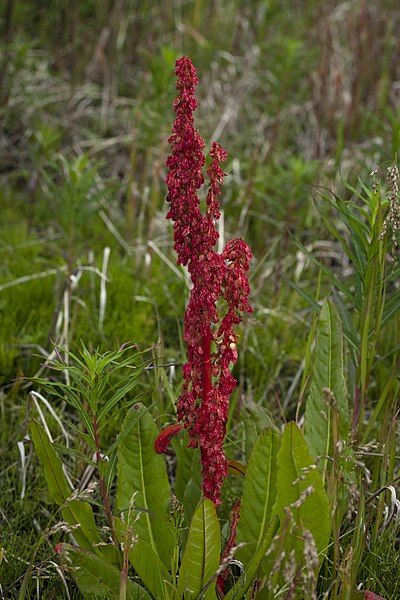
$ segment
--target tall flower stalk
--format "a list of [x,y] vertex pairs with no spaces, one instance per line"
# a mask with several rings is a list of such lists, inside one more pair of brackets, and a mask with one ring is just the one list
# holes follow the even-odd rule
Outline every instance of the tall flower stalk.
[[[212,142],[207,170],[208,188],[205,209],[201,210],[198,191],[204,184],[203,170],[206,162],[203,151],[205,144],[195,127],[193,114],[197,106],[195,91],[198,81],[196,70],[189,58],[183,57],[176,62],[177,88],[179,93],[174,102],[176,116],[170,138],[171,153],[167,160],[168,172],[166,182],[168,190],[167,201],[171,206],[166,218],[173,220],[174,234],[174,247],[178,256],[178,263],[187,266],[192,284],[189,301],[185,313],[184,337],[187,347],[188,360],[183,368],[183,390],[178,401],[178,418],[188,431],[191,447],[200,447],[202,464],[203,494],[216,504],[220,503],[222,485],[227,473],[227,461],[223,451],[230,396],[236,385],[230,369],[237,360],[236,335],[233,327],[240,323],[244,312],[252,312],[248,301],[249,289],[247,273],[252,255],[248,246],[240,239],[231,240],[221,254],[214,249],[219,236],[215,223],[220,217],[220,194],[225,174],[221,167],[228,155],[219,143]],[[161,452],[178,428],[168,429],[156,442],[156,449]]]

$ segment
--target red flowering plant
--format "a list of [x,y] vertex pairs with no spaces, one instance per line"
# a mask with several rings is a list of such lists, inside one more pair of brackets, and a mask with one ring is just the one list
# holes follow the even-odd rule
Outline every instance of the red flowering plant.
[[[220,198],[224,175],[221,165],[227,158],[227,153],[219,143],[213,141],[210,151],[210,162],[207,168],[208,186],[205,211],[201,210],[198,192],[205,182],[203,171],[206,162],[203,151],[205,144],[194,125],[193,113],[197,107],[195,92],[198,81],[196,70],[190,59],[184,56],[176,62],[177,87],[179,94],[174,102],[176,117],[169,141],[172,151],[167,160],[168,173],[166,181],[168,190],[167,201],[171,207],[166,217],[174,223],[174,247],[178,256],[178,263],[187,266],[192,284],[189,301],[185,313],[184,339],[187,345],[188,359],[183,368],[183,390],[178,401],[178,418],[187,430],[191,447],[200,447],[204,496],[218,505],[221,501],[221,488],[227,473],[227,461],[223,449],[230,397],[237,383],[230,370],[237,359],[237,335],[233,327],[241,322],[243,313],[252,311],[248,301],[249,289],[247,273],[252,255],[251,250],[242,239],[231,240],[220,254],[216,251],[216,245],[219,235],[215,224],[220,217]],[[180,430],[179,424],[167,427],[156,440],[156,452],[164,452],[171,438]],[[224,306],[224,315],[220,312],[221,299]]]
[[[178,96],[174,103],[176,116],[170,141],[172,151],[167,160],[168,217],[174,224],[174,246],[180,264],[187,267],[192,284],[185,315],[184,332],[188,358],[183,368],[183,387],[177,405],[178,422],[168,425],[160,433],[149,408],[131,399],[118,436],[110,445],[104,431],[106,424],[120,413],[119,402],[131,392],[146,363],[125,354],[131,345],[103,354],[83,348],[78,357],[69,351],[67,361],[59,357],[50,364],[56,373],[69,373],[70,382],[36,379],[41,390],[67,402],[85,426],[78,430],[74,420],[70,427],[80,435],[79,458],[86,458],[96,481],[86,489],[75,488],[48,432],[36,420],[31,423],[31,437],[44,471],[50,495],[59,508],[63,521],[52,528],[47,535],[73,534],[70,543],[57,541],[53,551],[75,580],[83,597],[129,598],[175,600],[195,598],[237,600],[247,597],[277,598],[276,591],[285,597],[314,598],[319,587],[318,573],[331,545],[332,515],[348,513],[348,495],[332,498],[329,491],[352,471],[347,464],[341,472],[341,455],[328,456],[328,449],[337,449],[340,419],[346,418],[342,362],[344,349],[339,317],[332,303],[325,302],[320,313],[314,355],[318,357],[305,414],[305,435],[294,421],[279,431],[263,411],[252,414],[247,405],[243,415],[246,465],[228,463],[244,475],[241,497],[232,504],[230,521],[222,530],[215,507],[221,503],[221,489],[229,467],[223,450],[230,398],[237,383],[230,370],[237,360],[237,326],[246,312],[250,312],[248,273],[251,251],[241,239],[232,239],[220,253],[217,249],[221,187],[225,176],[221,166],[228,156],[219,143],[212,143],[207,168],[204,153],[205,144],[194,126],[196,71],[187,56],[176,62]],[[183,429],[187,431],[190,446],[179,455],[174,493],[171,489],[164,458],[172,438]],[[193,462],[185,460],[197,448],[201,456],[203,496],[198,503],[197,475],[192,473]],[[198,194],[207,177],[208,184],[204,207]],[[120,369],[129,367],[129,375],[118,375]],[[96,508],[89,501],[93,494]],[[185,478],[190,469],[191,482]],[[80,448],[87,448],[87,458]]]

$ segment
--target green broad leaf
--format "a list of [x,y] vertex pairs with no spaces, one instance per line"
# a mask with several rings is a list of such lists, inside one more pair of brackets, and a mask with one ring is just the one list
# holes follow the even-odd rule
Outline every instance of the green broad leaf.
[[273,422],[267,410],[262,406],[254,402],[247,402],[242,409],[242,418],[245,436],[245,452],[246,460],[249,460],[253,447],[260,433],[267,427],[273,427]]
[[[121,578],[121,574],[118,569],[103,559],[93,553],[78,549],[69,545],[64,545],[64,551],[70,565],[72,575],[76,582],[80,592],[86,600],[92,600],[100,598],[107,600],[117,600],[120,598]],[[128,579],[126,587],[126,600],[151,600],[151,597],[146,590],[136,583]]]
[[272,428],[268,428],[260,434],[255,444],[246,470],[240,514],[237,532],[237,542],[246,544],[237,552],[238,559],[247,567],[257,551],[262,545],[273,520],[273,509],[276,498],[276,488],[277,468],[276,459],[280,443],[279,434]]
[[[97,530],[91,505],[87,502],[80,500],[72,500],[61,508],[61,513],[66,522],[70,525],[80,525],[79,529],[74,529],[72,533],[78,544],[83,548],[93,550],[93,545],[102,542],[102,538]],[[103,554],[103,550],[106,547],[100,546],[95,550],[99,554]],[[110,550],[115,558],[115,547],[111,547]]]
[[124,515],[123,519],[118,517],[115,518],[115,526],[118,540],[122,546],[129,545],[128,557],[130,562],[146,588],[155,598],[162,600],[168,600],[172,583],[170,575],[168,571],[156,551],[154,551],[150,544],[142,540],[136,540],[136,522],[137,512],[132,512]]
[[190,523],[191,523],[193,516],[202,496],[201,483],[201,474],[199,479],[198,476],[197,463],[196,465],[194,475],[188,482],[187,486],[186,486],[182,503],[184,508],[183,525],[183,529],[181,533],[181,554],[186,547]]
[[188,527],[190,523],[196,508],[200,500],[201,496],[201,469],[199,468],[199,464],[194,458],[193,463],[193,469],[192,476],[189,480],[185,488],[183,499],[183,505],[185,509],[184,518],[184,525]]
[[[122,439],[118,446],[117,487],[117,507],[123,514],[133,509],[138,517],[134,528],[139,540],[137,546],[143,543],[151,547],[155,555],[159,556],[164,565],[169,568],[174,546],[174,540],[169,512],[170,495],[170,488],[166,472],[165,460],[163,456],[156,453],[154,449],[154,441],[158,434],[158,430],[151,416],[142,404],[136,403],[128,412],[123,422],[121,431]],[[130,429],[129,436],[123,436],[125,429]]]
[[154,597],[161,600],[168,600],[170,596],[171,584],[172,586],[171,577],[167,569],[149,543],[138,541],[129,552],[129,561],[144,584]]
[[[183,503],[184,493],[189,481],[193,477],[199,481],[201,478],[201,466],[199,449],[188,447],[189,441],[187,432],[184,429],[179,435],[171,440],[172,447],[177,457],[177,465],[175,479],[174,492],[178,499]],[[198,473],[197,477],[194,473],[194,469]],[[197,508],[198,501],[196,505]]]
[[313,362],[313,370],[309,394],[306,405],[304,426],[306,439],[313,455],[325,458],[332,450],[333,407],[328,405],[326,396],[323,391],[326,387],[332,391],[337,404],[339,416],[339,436],[343,441],[347,438],[349,430],[348,397],[344,376],[343,351],[343,336],[340,318],[333,304],[326,300],[320,312]]
[[92,550],[93,545],[102,541],[99,533],[97,530],[92,509],[89,503],[78,499],[70,500],[72,492],[64,473],[61,461],[53,447],[46,432],[38,422],[32,420],[30,432],[39,459],[43,467],[46,481],[51,499],[61,507],[61,512],[66,522],[71,526],[79,525],[79,528],[73,530],[73,535],[79,545],[84,548]]
[[[330,533],[330,506],[320,473],[309,451],[306,440],[296,424],[291,421],[285,428],[277,455],[277,466],[278,470],[276,483],[277,495],[273,512],[277,514],[282,525],[286,510],[290,507],[295,523],[301,528],[306,529],[313,535],[318,552],[323,556],[326,552],[329,543]],[[295,541],[295,548],[302,548],[302,544]],[[309,490],[308,495],[304,498],[305,490]]]
[[143,412],[150,412],[153,407],[156,406],[157,402],[155,402],[147,407],[142,411],[138,411],[137,419],[132,419],[129,424],[125,427],[123,431],[121,429],[115,440],[107,450],[107,455],[110,456],[115,452],[116,452],[118,447],[121,443],[123,439],[130,436],[132,431],[136,425],[139,420],[143,417]]
[[192,518],[201,498],[201,462],[199,449],[188,447],[189,439],[185,430],[179,437],[172,440],[172,445],[177,457],[177,466],[175,480],[174,492],[178,499],[185,508],[184,521],[184,525],[189,527]]
[[203,499],[194,513],[188,536],[186,548],[182,560],[178,582],[178,597],[187,600],[201,598],[208,600],[217,598],[215,588],[216,582],[213,578],[218,570],[221,550],[220,528],[214,504],[208,499]]

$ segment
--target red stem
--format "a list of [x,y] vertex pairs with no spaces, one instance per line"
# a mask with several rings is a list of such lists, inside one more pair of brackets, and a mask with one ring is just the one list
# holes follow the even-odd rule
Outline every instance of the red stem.
[[[114,524],[114,520],[111,508],[110,499],[104,479],[100,471],[99,465],[98,468],[99,486],[106,517],[110,530],[112,538],[116,548],[118,548],[118,543]],[[102,458],[101,457],[100,443],[99,430],[98,423],[96,417],[93,417],[93,421],[94,439],[96,451],[96,462],[98,466]]]
[[[210,326],[208,326],[205,335],[203,335],[202,344],[203,368],[202,402],[201,409],[203,415],[207,414],[207,406],[208,396],[212,389],[212,379],[211,356],[211,347],[212,335]],[[204,472],[205,458],[203,452],[203,448],[200,448],[201,456],[203,467],[203,474]]]
[[212,335],[210,327],[208,326],[205,334],[202,341],[203,359],[203,381],[202,400],[203,406],[206,404],[208,396],[212,389],[212,378],[211,355],[211,349]]

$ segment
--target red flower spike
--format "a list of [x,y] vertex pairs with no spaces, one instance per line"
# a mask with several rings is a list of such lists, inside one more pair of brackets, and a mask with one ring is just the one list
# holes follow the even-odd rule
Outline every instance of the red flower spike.
[[[198,81],[197,73],[190,59],[184,56],[176,62],[175,69],[179,94],[173,103],[176,115],[170,139],[171,153],[167,160],[168,171],[166,181],[168,192],[166,200],[171,205],[166,218],[173,220],[174,234],[174,247],[178,255],[178,263],[187,266],[192,282],[192,287],[184,321],[184,338],[187,345],[188,360],[183,369],[183,390],[178,401],[178,418],[189,432],[189,445],[193,447],[199,446],[201,451],[203,483],[203,494],[216,504],[220,503],[221,488],[228,471],[227,463],[223,450],[230,395],[237,384],[229,369],[237,361],[236,336],[233,327],[241,322],[243,312],[252,312],[248,302],[249,286],[246,274],[252,254],[244,241],[237,239],[228,243],[222,254],[216,253],[215,246],[219,236],[215,223],[220,217],[220,207],[219,200],[225,175],[221,167],[228,155],[219,143],[213,141],[210,151],[210,162],[206,172],[209,180],[205,213],[201,212],[198,191],[204,182],[203,169],[205,162],[203,151],[205,144],[194,126],[193,114],[197,106],[195,91]],[[225,316],[220,315],[217,304],[223,298],[227,307]]]
[[161,431],[155,439],[154,446],[156,453],[161,454],[166,452],[171,440],[179,431],[183,429],[183,424],[177,423],[176,424],[172,424],[165,427]]

